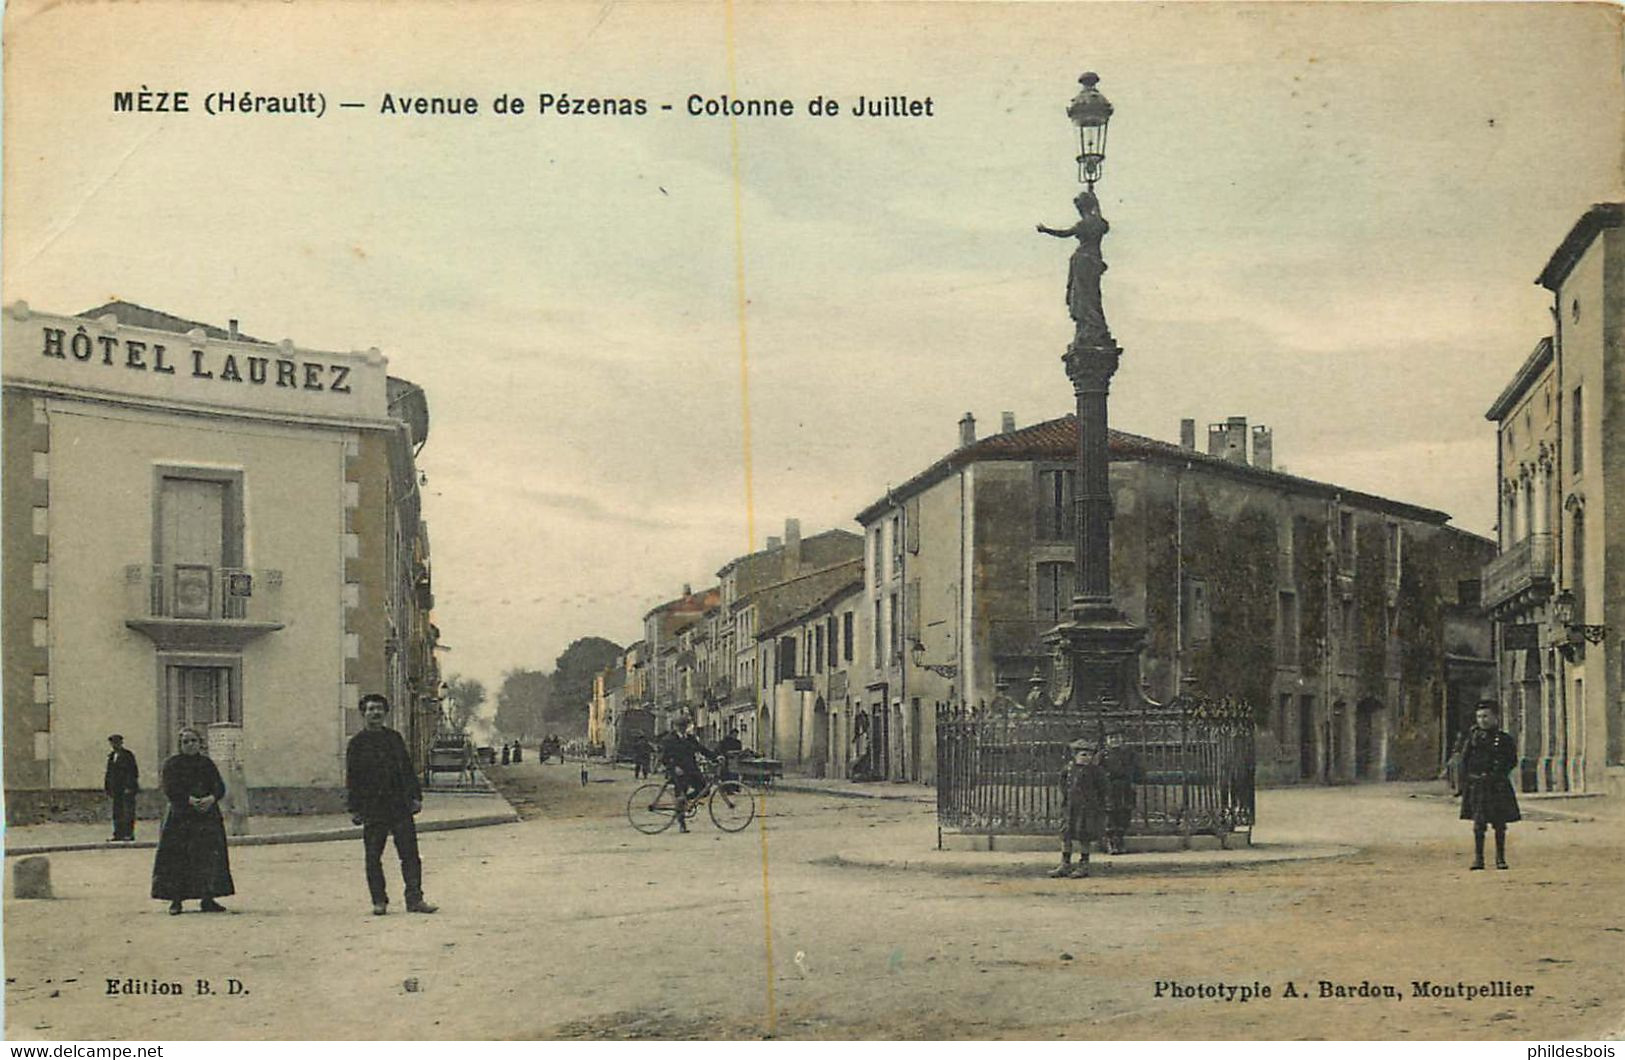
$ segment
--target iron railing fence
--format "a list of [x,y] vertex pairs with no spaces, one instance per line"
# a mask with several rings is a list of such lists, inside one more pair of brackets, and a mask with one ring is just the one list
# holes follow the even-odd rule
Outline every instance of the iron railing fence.
[[1136,710],[1031,711],[1006,698],[980,709],[939,704],[937,716],[938,818],[941,826],[979,834],[1054,834],[1063,823],[1059,782],[1071,741],[1084,736],[1098,743],[1108,730],[1122,733],[1124,744],[1138,753],[1143,774],[1128,832],[1138,835],[1226,834],[1253,826],[1255,815],[1255,757],[1253,709],[1243,703],[1184,695],[1167,705],[1146,702]]

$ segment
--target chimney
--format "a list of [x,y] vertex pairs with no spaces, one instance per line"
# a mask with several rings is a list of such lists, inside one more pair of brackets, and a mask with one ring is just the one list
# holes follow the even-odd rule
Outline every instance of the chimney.
[[784,571],[786,578],[793,578],[799,574],[801,563],[801,539],[799,519],[793,518],[787,518],[785,524],[785,544]]
[[958,443],[960,448],[970,446],[976,441],[975,420],[973,414],[967,411],[959,422],[959,439]]
[[1247,422],[1245,417],[1231,416],[1223,423],[1210,425],[1208,429],[1208,455],[1232,462],[1244,464],[1248,463],[1247,450]]
[[1001,413],[1001,434],[1008,434],[1014,433],[1015,429],[1015,414],[1011,411],[1005,411]]
[[1265,470],[1273,470],[1272,435],[1272,429],[1261,425],[1252,428],[1252,438],[1253,466]]
[[686,598],[692,595],[692,587],[691,583],[683,583],[682,588],[682,596]]
[[766,540],[765,549],[770,550],[776,549],[780,547],[782,543],[780,538],[776,536],[768,536]]
[[239,339],[239,321],[235,318],[231,318],[228,323],[228,334],[230,340],[235,341]]
[[1184,450],[1196,451],[1196,421],[1192,418],[1182,418],[1180,425],[1180,445]]

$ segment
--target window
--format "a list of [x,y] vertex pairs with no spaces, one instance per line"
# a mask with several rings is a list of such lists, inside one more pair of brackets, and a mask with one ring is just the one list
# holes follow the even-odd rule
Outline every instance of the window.
[[1339,513],[1339,530],[1340,566],[1343,571],[1351,573],[1355,572],[1356,542],[1356,526],[1354,512],[1344,511]]
[[1211,638],[1211,622],[1209,601],[1205,579],[1197,578],[1187,578],[1184,584],[1182,626],[1186,645],[1205,643]]
[[845,663],[853,662],[854,648],[855,613],[849,610],[843,614],[842,619],[843,624],[842,637],[843,655]]
[[905,507],[905,523],[906,545],[907,551],[911,554],[917,554],[920,550],[920,503],[919,496],[914,496],[907,501]]
[[1293,695],[1289,693],[1284,693],[1279,695],[1274,727],[1274,733],[1278,739],[1284,739],[1288,730],[1289,718],[1293,702]]
[[778,647],[777,672],[775,676],[776,682],[794,678],[796,674],[796,664],[797,642],[795,637],[791,636],[779,638]]
[[885,663],[883,613],[883,602],[878,596],[874,603],[872,639],[873,656],[872,663],[875,667],[882,667]]
[[1041,623],[1058,624],[1068,616],[1073,592],[1073,564],[1069,562],[1048,562],[1036,564],[1036,586],[1035,618]]
[[898,594],[894,592],[888,598],[888,610],[887,614],[889,631],[888,645],[890,650],[888,661],[901,656],[901,641],[900,602]]
[[1586,558],[1586,531],[1584,508],[1576,508],[1572,514],[1571,533],[1571,565],[1569,585],[1574,601],[1574,622],[1580,624],[1587,623],[1585,566]]
[[883,579],[883,547],[881,526],[877,525],[870,538],[872,585],[878,588]]
[[836,616],[832,615],[826,619],[827,661],[830,668],[834,669],[839,663],[837,632],[838,625]]
[[1571,474],[1578,475],[1583,471],[1583,416],[1582,387],[1576,386],[1572,395],[1571,440]]
[[1036,510],[1037,518],[1036,535],[1039,540],[1051,540],[1064,541],[1069,539],[1073,530],[1072,504],[1073,484],[1073,471],[1069,469],[1040,470]]
[[901,515],[893,515],[891,522],[890,545],[891,549],[891,568],[894,573],[901,570],[903,563],[903,551],[902,520]]
[[823,672],[826,652],[825,647],[825,628],[820,624],[815,630],[815,642],[813,646],[814,663],[813,668],[814,672]]
[[1296,594],[1292,592],[1279,592],[1278,599],[1277,634],[1278,664],[1287,667],[1296,667],[1299,662],[1299,620]]
[[1402,527],[1395,523],[1388,523],[1386,527],[1386,547],[1387,575],[1390,585],[1397,585],[1399,581],[1402,567],[1402,558],[1403,532]]

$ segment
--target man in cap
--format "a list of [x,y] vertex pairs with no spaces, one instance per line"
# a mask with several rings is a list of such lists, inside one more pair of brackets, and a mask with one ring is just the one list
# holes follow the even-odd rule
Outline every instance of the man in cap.
[[1487,828],[1493,828],[1495,836],[1495,863],[1497,869],[1507,869],[1506,852],[1506,825],[1521,819],[1515,792],[1508,775],[1518,762],[1517,744],[1512,736],[1500,729],[1498,704],[1491,699],[1478,703],[1475,712],[1475,726],[1468,734],[1462,753],[1462,770],[1464,777],[1460,818],[1473,821],[1475,855],[1470,870],[1485,869],[1484,850]]
[[1105,774],[1107,786],[1107,797],[1105,809],[1105,853],[1116,855],[1126,852],[1126,833],[1130,824],[1136,801],[1138,785],[1143,782],[1144,774],[1138,751],[1124,742],[1123,734],[1118,730],[1108,730],[1106,737],[1106,748],[1100,753],[1099,762]]
[[122,734],[112,734],[107,738],[111,748],[107,758],[104,779],[104,790],[112,801],[112,842],[133,842],[139,774],[137,762],[132,752],[124,747]]
[[691,732],[691,720],[686,715],[676,718],[672,729],[665,734],[660,743],[660,760],[677,796],[677,821],[680,832],[688,832],[686,822],[689,799],[704,787],[704,779],[698,761],[698,756],[715,757]]
[[[1102,836],[1103,816],[1108,796],[1105,772],[1095,759],[1092,741],[1077,738],[1068,745],[1073,757],[1060,776],[1063,816],[1061,864],[1047,874],[1053,878],[1089,876],[1089,844]],[[1074,867],[1072,860],[1074,842],[1079,846],[1079,863]]]

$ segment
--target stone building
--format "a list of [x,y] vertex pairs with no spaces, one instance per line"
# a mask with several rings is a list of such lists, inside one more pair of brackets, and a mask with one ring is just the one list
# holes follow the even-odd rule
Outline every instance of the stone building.
[[1484,604],[1496,621],[1498,684],[1508,727],[1520,740],[1524,790],[1618,792],[1625,787],[1625,682],[1620,634],[1625,628],[1625,563],[1621,556],[1621,526],[1625,526],[1625,388],[1619,381],[1625,322],[1625,203],[1604,203],[1587,210],[1563,239],[1535,281],[1552,293],[1553,335],[1542,339],[1485,415],[1498,425],[1499,555],[1484,568]]
[[[1446,726],[1452,704],[1472,701],[1494,684],[1484,623],[1476,615],[1479,570],[1494,544],[1448,526],[1444,513],[1276,471],[1271,433],[1234,417],[1209,429],[1207,454],[1197,450],[1195,421],[1184,421],[1180,446],[1119,432],[1110,432],[1114,599],[1130,619],[1148,629],[1142,669],[1152,697],[1164,701],[1189,688],[1246,699],[1257,713],[1260,781],[1320,783],[1435,775],[1448,752]],[[961,422],[958,448],[858,513],[866,541],[864,605],[871,661],[860,693],[885,776],[930,781],[935,775],[935,710],[938,702],[990,702],[1003,685],[1020,698],[1036,670],[1047,679],[1051,663],[1042,636],[1065,617],[1072,596],[1075,421],[1069,416],[1018,430],[1007,413],[1000,433],[978,440],[969,414]]]
[[852,723],[851,673],[855,670],[858,645],[856,614],[863,584],[862,561],[856,559],[757,591],[753,605],[758,615],[757,654],[763,660],[765,724],[757,733],[761,752],[784,762],[787,770],[818,776],[842,776],[850,754]]
[[783,617],[777,610],[775,587],[849,562],[862,554],[862,537],[848,530],[834,529],[802,538],[799,519],[786,519],[784,538],[769,536],[763,549],[731,560],[719,569],[720,605],[713,643],[716,647],[711,700],[715,706],[710,731],[718,736],[729,727],[737,728],[746,746],[764,750],[774,739],[768,727],[772,702],[770,691],[776,661],[775,648],[760,639],[764,614],[773,610],[776,621]]
[[8,820],[99,811],[107,734],[119,732],[150,779],[186,725],[208,729],[212,750],[238,756],[257,808],[319,809],[340,805],[346,741],[361,725],[355,706],[362,692],[384,691],[396,706],[392,721],[421,755],[439,718],[428,538],[420,514],[415,454],[428,438],[428,408],[422,389],[390,376],[380,352],[328,352],[266,342],[119,301],[74,317],[39,313],[18,302],[5,311],[3,400],[4,758]]

